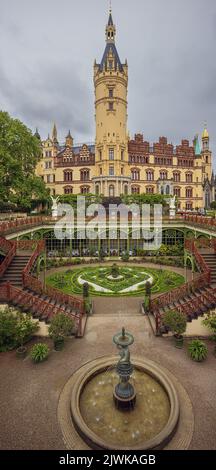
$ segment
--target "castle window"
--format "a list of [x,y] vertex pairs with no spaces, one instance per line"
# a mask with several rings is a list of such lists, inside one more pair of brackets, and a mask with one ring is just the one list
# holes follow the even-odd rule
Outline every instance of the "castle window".
[[186,198],[192,198],[193,196],[193,189],[191,188],[186,188]]
[[167,172],[165,171],[161,171],[160,174],[160,179],[162,180],[166,180],[167,178]]
[[124,174],[124,169],[125,168],[121,167],[121,176],[125,175]]
[[64,181],[67,182],[71,182],[73,179],[73,172],[71,171],[64,171]]
[[115,189],[113,185],[110,185],[109,188],[109,197],[114,197],[115,195]]
[[65,187],[64,190],[64,194],[73,194],[73,187],[69,186],[67,187]]
[[109,98],[113,98],[113,89],[109,89]]
[[174,190],[174,195],[179,198],[181,197],[181,189],[177,187],[175,187]]
[[100,176],[102,176],[102,168],[100,168]]
[[90,171],[87,169],[83,169],[85,170],[81,170],[80,173],[80,177],[81,181],[89,181],[90,179]]
[[109,160],[112,161],[114,160],[114,149],[112,148],[110,149],[109,150]]
[[140,171],[137,169],[135,169],[131,171],[131,174],[132,180],[140,180]]
[[187,173],[186,176],[186,182],[188,183],[192,183],[193,181],[193,177],[192,173]]
[[146,173],[146,177],[147,181],[153,181],[154,179],[154,174],[152,170],[147,170]]
[[210,163],[209,162],[208,156],[206,156],[206,164]]
[[173,174],[173,178],[174,182],[180,182],[180,172],[174,172]]
[[124,187],[124,194],[127,195],[128,195],[128,187],[126,184]]
[[89,187],[87,186],[82,187],[80,188],[81,194],[88,194],[89,192]]
[[99,158],[101,162],[102,159],[102,151],[100,149],[99,154]]
[[100,191],[99,185],[96,185],[95,190],[96,195],[99,195]]
[[109,176],[114,176],[114,168],[115,167],[111,166],[109,168]]
[[109,69],[112,69],[113,67],[113,60],[109,60],[109,64],[108,62]]
[[154,187],[150,186],[151,187],[146,187],[146,194],[154,194]]
[[140,194],[140,188],[137,186],[132,186],[131,190],[132,192],[132,194]]
[[113,111],[114,107],[113,109],[114,103],[113,102],[109,102],[109,111]]

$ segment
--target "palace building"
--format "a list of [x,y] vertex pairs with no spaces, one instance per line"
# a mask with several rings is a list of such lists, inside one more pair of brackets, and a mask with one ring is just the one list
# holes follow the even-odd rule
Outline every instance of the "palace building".
[[[202,135],[202,145],[200,146],[198,134],[191,145],[188,140],[183,139],[179,145],[175,146],[168,142],[166,137],[160,137],[158,142],[152,144],[147,141],[142,134],[137,134],[131,140],[127,126],[128,63],[121,62],[116,46],[116,29],[110,10],[106,33],[106,44],[104,53],[100,63],[94,62],[95,116],[96,135],[94,144],[75,145],[70,130],[63,145],[59,144],[56,125],[54,125],[52,135],[42,142],[43,157],[36,169],[37,175],[43,178],[52,195],[93,193],[113,198],[129,194],[154,194],[158,193],[177,196],[179,209],[186,210],[208,207],[215,198],[216,180],[212,171],[212,155],[209,136],[206,125]],[[37,130],[35,136],[41,138]]]

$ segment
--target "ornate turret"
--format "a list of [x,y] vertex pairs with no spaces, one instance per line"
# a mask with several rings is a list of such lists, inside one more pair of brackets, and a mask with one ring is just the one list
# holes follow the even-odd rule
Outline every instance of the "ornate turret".
[[54,144],[58,144],[57,129],[55,122],[53,127],[52,134],[52,140]]
[[38,129],[37,127],[34,135],[40,142],[41,140],[41,139],[40,135],[38,131]]
[[202,136],[203,151],[208,150],[209,150],[209,134],[207,129],[207,125],[206,123],[203,131]]
[[71,135],[70,131],[69,129],[68,135],[66,137],[66,147],[72,148],[73,146],[73,139]]

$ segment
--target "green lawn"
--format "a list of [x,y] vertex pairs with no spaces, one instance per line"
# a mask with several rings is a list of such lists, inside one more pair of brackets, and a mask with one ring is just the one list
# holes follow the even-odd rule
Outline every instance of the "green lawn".
[[166,292],[185,283],[184,277],[172,271],[167,271],[158,269],[154,269],[142,267],[133,267],[129,266],[119,267],[118,277],[115,279],[109,278],[112,274],[111,267],[100,267],[84,267],[71,270],[68,269],[63,272],[53,274],[47,277],[47,285],[57,288],[68,294],[82,294],[83,290],[83,283],[88,281],[90,294],[96,296],[128,296],[143,295],[145,291],[145,283],[149,280],[152,284],[152,294]]

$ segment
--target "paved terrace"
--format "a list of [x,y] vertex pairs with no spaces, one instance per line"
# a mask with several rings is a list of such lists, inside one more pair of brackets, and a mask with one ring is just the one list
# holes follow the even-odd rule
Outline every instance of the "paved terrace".
[[[185,388],[192,402],[195,419],[194,433],[189,449],[216,449],[216,412],[215,389],[215,358],[213,354],[213,344],[208,341],[209,355],[205,363],[194,363],[187,357],[186,344],[184,350],[179,350],[174,347],[171,338],[155,338],[152,334],[146,317],[138,316],[125,316],[121,314],[107,317],[97,315],[89,319],[85,337],[80,340],[72,339],[67,342],[65,349],[61,352],[52,351],[48,360],[40,365],[34,365],[29,358],[22,360],[16,358],[15,352],[1,353],[0,374],[1,372],[0,391],[1,425],[0,430],[0,449],[65,449],[65,447],[57,417],[58,400],[65,384],[76,369],[86,362],[99,356],[117,353],[112,342],[112,336],[124,326],[135,335],[135,342],[131,349],[131,353],[153,360],[173,373]],[[125,312],[128,312],[127,298],[125,300]],[[50,340],[46,340],[50,346],[52,350],[52,344]]]

